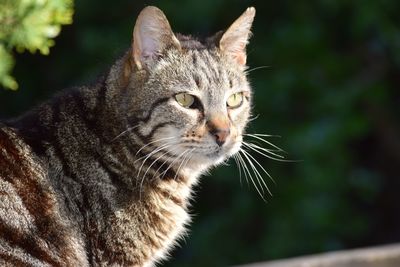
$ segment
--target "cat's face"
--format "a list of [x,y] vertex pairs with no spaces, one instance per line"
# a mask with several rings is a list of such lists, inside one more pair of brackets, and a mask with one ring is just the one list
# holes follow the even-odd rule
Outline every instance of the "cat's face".
[[204,44],[190,37],[174,35],[163,13],[158,8],[148,7],[143,10],[137,20],[134,31],[134,40],[132,48],[132,56],[138,75],[145,76],[144,81],[140,86],[136,86],[137,80],[130,80],[132,89],[128,91],[128,108],[126,113],[141,114],[136,119],[137,125],[132,125],[140,135],[146,151],[160,156],[170,161],[199,170],[220,162],[239,151],[242,140],[242,135],[249,117],[251,102],[251,91],[246,76],[246,57],[245,50],[255,12],[254,8],[249,8],[224,34],[208,39]]
[[146,130],[152,130],[159,126],[152,136],[152,141],[160,140],[158,145],[167,144],[172,145],[165,150],[180,158],[194,164],[209,165],[218,163],[237,152],[240,148],[243,132],[249,117],[251,92],[243,68],[236,66],[234,61],[228,59],[219,54],[217,50],[212,51],[206,49],[202,50],[188,50],[184,52],[177,50],[170,51],[156,66],[150,73],[149,79],[145,86],[148,97],[156,99],[166,99],[163,104],[153,108],[151,119],[147,127],[142,129],[144,135]]

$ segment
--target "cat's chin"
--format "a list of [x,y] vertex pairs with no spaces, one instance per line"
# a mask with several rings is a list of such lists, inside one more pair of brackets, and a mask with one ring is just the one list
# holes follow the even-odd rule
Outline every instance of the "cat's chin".
[[224,162],[232,156],[238,152],[240,145],[238,147],[234,147],[228,150],[221,149],[212,153],[196,153],[190,160],[187,165],[187,166],[195,171],[199,171],[201,172],[205,170],[218,165]]
[[226,157],[222,156],[217,156],[213,157],[207,156],[200,156],[190,160],[182,170],[182,174],[195,180],[200,176],[206,172],[206,171],[215,166],[218,165],[226,160]]

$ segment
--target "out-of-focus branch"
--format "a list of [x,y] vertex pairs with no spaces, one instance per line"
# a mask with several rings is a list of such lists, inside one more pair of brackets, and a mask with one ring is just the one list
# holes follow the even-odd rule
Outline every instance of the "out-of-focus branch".
[[49,0],[45,1],[27,0],[4,0],[0,2],[0,85],[9,89],[17,89],[18,85],[14,78],[10,75],[14,64],[14,60],[12,54],[14,47],[18,53],[27,50],[33,53],[37,51],[45,55],[49,54],[50,47],[54,45],[53,39],[58,35],[61,29],[61,25],[72,24],[73,6],[73,0]]

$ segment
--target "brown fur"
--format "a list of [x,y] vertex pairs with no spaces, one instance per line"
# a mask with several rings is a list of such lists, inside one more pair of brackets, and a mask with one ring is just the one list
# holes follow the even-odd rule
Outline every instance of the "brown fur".
[[[187,211],[192,189],[202,172],[238,152],[250,110],[250,88],[246,79],[243,58],[234,53],[243,55],[255,9],[248,9],[228,31],[203,41],[181,35],[174,35],[164,14],[156,7],[147,7],[140,14],[134,30],[134,39],[131,49],[111,67],[108,73],[93,85],[67,90],[19,118],[0,125],[0,266],[150,266],[165,257],[178,238],[183,236],[190,217]],[[248,97],[241,106],[235,109],[226,108],[226,97],[242,90]],[[181,107],[174,96],[184,91],[197,99],[191,107]],[[225,40],[222,48],[219,40]]]

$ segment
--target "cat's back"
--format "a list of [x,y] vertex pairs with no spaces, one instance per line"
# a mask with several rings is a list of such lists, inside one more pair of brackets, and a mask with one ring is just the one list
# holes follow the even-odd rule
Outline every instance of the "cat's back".
[[0,123],[0,266],[71,266],[76,264],[81,266],[85,265],[86,260],[80,250],[81,246],[63,220],[60,213],[56,195],[47,177],[47,172],[45,164],[34,153],[30,147],[18,133],[16,129],[8,127]]
[[25,177],[33,177],[44,176],[44,171],[42,166],[38,161],[37,157],[35,157],[29,147],[18,134],[16,130],[5,125],[1,123],[0,124],[0,176],[2,180],[9,181],[17,179],[22,179]]

